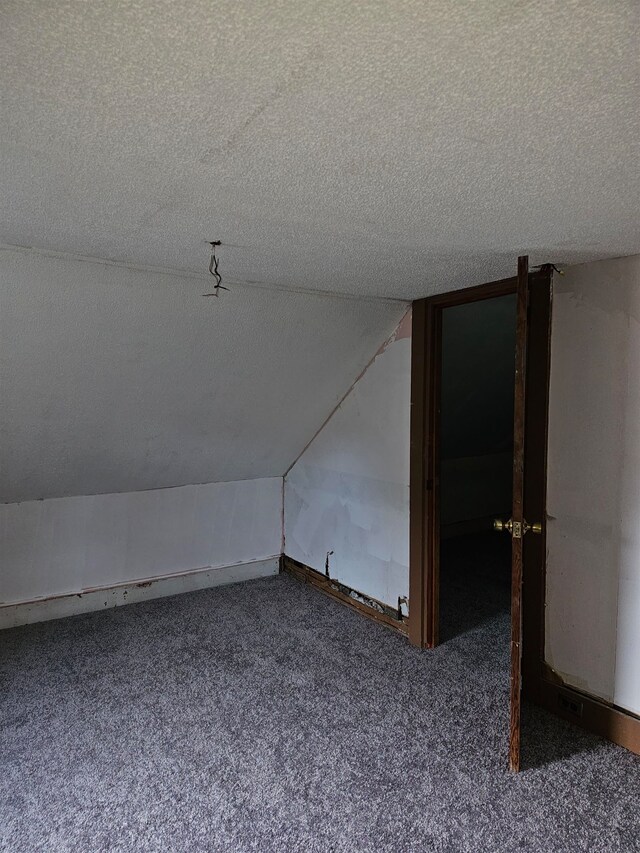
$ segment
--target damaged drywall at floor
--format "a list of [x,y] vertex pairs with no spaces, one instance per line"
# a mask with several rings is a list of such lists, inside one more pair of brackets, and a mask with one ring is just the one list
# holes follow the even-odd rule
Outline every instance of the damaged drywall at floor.
[[392,336],[380,347],[374,360],[356,381],[344,399],[287,474],[285,480],[285,551],[288,556],[324,574],[328,558],[331,577],[368,598],[376,599],[396,609],[399,600],[408,597],[410,354],[411,315],[408,311]]
[[546,631],[546,661],[566,683],[640,714],[640,371],[640,256],[571,267],[554,283],[549,424]]
[[145,581],[86,590],[82,592],[36,599],[15,604],[0,605],[0,630],[12,627],[71,616],[160,598],[273,576],[279,573],[280,556],[212,568],[198,569],[166,575]]

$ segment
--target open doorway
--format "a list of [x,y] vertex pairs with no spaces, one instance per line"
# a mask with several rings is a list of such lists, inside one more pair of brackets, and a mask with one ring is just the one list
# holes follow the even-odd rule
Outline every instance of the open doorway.
[[[552,274],[554,267],[548,263],[530,273],[526,256],[518,258],[518,276],[414,301],[412,311],[410,490],[410,598],[408,634],[411,644],[428,649],[497,618],[507,637],[507,617],[511,615],[509,766],[513,771],[520,767],[520,705],[522,696],[561,717],[636,752],[640,751],[637,718],[567,683],[547,662],[545,648],[547,435],[548,431]],[[512,439],[513,443],[511,513],[498,457]],[[509,337],[512,322],[499,323],[498,314],[505,320],[515,305],[515,356],[511,368],[499,352],[514,351]],[[491,480],[482,485],[482,511],[477,476],[480,471],[491,471]],[[504,384],[510,375],[514,394],[508,404]],[[513,430],[509,437],[505,411],[513,409]],[[501,519],[504,533],[490,530],[493,517]],[[511,577],[503,568],[511,556]],[[483,331],[481,342],[473,340],[477,330]],[[479,644],[477,653],[484,654],[486,646]],[[484,397],[482,408],[473,404]]]
[[[410,523],[410,585],[409,640],[416,646],[433,649],[440,641],[442,608],[442,640],[459,635],[475,623],[498,621],[506,630],[505,605],[510,591],[511,630],[509,768],[516,771],[520,766],[520,709],[522,696],[564,718],[638,753],[637,718],[566,683],[547,662],[545,649],[547,436],[548,432],[552,265],[547,264],[529,274],[527,256],[518,258],[518,277],[424,298],[413,303],[411,380]],[[488,393],[485,356],[473,344],[471,331],[460,335],[465,326],[465,314],[448,310],[467,306],[469,312],[481,310],[483,302],[498,314],[515,294],[515,353],[513,373],[513,422],[512,501],[510,517],[498,509],[507,499],[485,504],[484,511],[448,516],[451,504],[470,506],[478,491],[468,479],[461,489],[451,471],[460,473],[461,460],[473,455],[494,455],[507,445],[501,419],[490,422],[489,414],[496,415],[497,397],[482,411],[472,411],[473,397]],[[455,433],[470,422],[476,441],[482,433],[492,432],[497,441],[492,445],[465,445],[463,433]],[[484,347],[492,354],[508,333],[506,324],[500,334],[485,335]],[[511,583],[499,566],[511,548]],[[495,325],[488,315],[474,318],[474,329]],[[489,527],[495,512],[506,535]],[[449,389],[441,387],[450,380],[451,367],[460,384]],[[463,385],[467,373],[475,376],[470,388]],[[493,363],[497,383],[503,368]],[[479,642],[477,652],[484,655],[487,646]],[[459,397],[471,408],[462,413]],[[452,329],[459,337],[446,341]],[[505,377],[511,372],[504,361]],[[502,645],[497,634],[491,641]],[[496,464],[491,477],[498,477]]]
[[516,337],[516,295],[512,293],[443,308],[441,314],[440,371],[437,407],[439,411],[439,440],[436,468],[439,481],[438,506],[440,541],[440,623],[439,638],[441,643],[482,626],[488,653],[491,648],[509,648],[512,558],[510,538],[494,531],[494,519],[509,519],[512,511],[514,423],[514,372]]

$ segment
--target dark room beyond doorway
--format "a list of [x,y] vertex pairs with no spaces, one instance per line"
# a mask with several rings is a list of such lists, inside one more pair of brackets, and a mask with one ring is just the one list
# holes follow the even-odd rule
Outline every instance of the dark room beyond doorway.
[[504,653],[508,651],[511,578],[511,539],[493,531],[493,518],[510,518],[512,502],[514,373],[516,329],[516,296],[508,295],[444,308],[442,314],[442,365],[440,381],[440,449],[438,462],[440,486],[440,637],[441,643],[482,625],[492,629],[491,636]]

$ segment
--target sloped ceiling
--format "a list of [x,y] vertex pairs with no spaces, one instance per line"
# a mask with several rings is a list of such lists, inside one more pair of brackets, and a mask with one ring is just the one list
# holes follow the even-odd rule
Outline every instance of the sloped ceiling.
[[[2,500],[140,489],[207,481],[281,475],[400,318],[405,300],[513,274],[516,255],[528,251],[533,262],[565,263],[640,252],[639,5],[635,2],[396,0],[310,3],[305,0],[137,0],[88,3],[77,0],[6,0],[0,5],[1,97],[0,147],[1,357]],[[211,239],[221,239],[220,269],[231,292],[203,301]]]
[[0,253],[0,423],[1,427],[0,502],[48,497],[131,491],[193,483],[214,482],[282,475],[400,319],[404,306],[394,303],[237,288],[216,299],[202,299],[208,281],[7,251]]

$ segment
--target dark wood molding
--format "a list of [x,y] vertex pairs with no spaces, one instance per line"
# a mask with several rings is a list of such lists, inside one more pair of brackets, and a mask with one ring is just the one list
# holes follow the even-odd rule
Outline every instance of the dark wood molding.
[[409,558],[410,568],[409,599],[411,603],[409,611],[409,639],[414,646],[423,647],[426,621],[425,605],[426,597],[425,589],[426,573],[423,567],[427,561],[427,545],[425,520],[428,516],[427,505],[427,482],[425,437],[426,433],[427,394],[426,379],[428,374],[426,357],[427,300],[419,300],[412,305],[411,373],[410,434],[410,519]]
[[564,719],[619,745],[640,756],[640,718],[627,710],[605,702],[565,684],[555,673],[552,681],[546,677],[540,677],[535,686],[529,693],[531,700]]
[[439,450],[438,421],[440,393],[442,312],[445,308],[516,293],[517,279],[514,277],[414,301],[412,309],[410,484],[410,581],[409,638],[411,643],[421,648],[432,648],[438,644],[439,624],[439,564],[440,542],[439,513]]
[[[527,354],[529,331],[529,279],[528,256],[520,256],[518,260],[516,326],[514,415],[513,438],[514,449],[512,501],[512,520],[514,527],[512,538],[511,603],[510,698],[509,759],[509,769],[517,773],[520,768],[521,701],[522,679],[522,592],[524,537],[525,437],[526,388],[527,370]],[[516,536],[516,525],[524,531]]]
[[301,581],[311,585],[340,603],[385,626],[393,629],[407,637],[409,628],[406,616],[400,620],[391,615],[393,608],[355,590],[350,590],[373,602],[374,606],[370,606],[352,597],[346,592],[349,588],[337,581],[327,577],[323,574],[283,554],[281,562],[281,569]]
[[507,278],[453,291],[434,295],[418,301],[428,302],[435,307],[441,308],[452,307],[516,293],[517,287],[517,275]]

